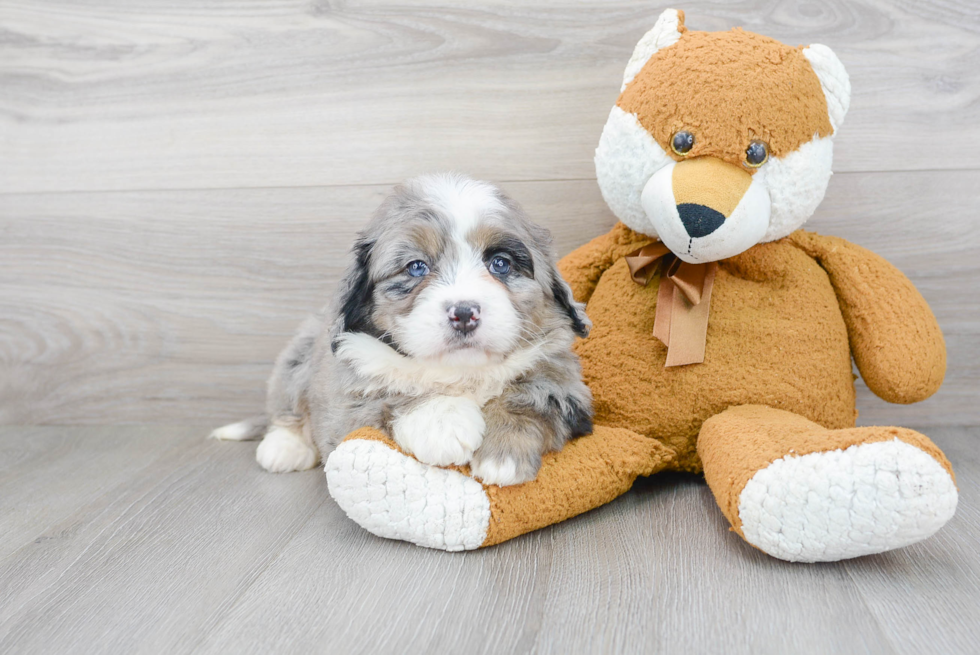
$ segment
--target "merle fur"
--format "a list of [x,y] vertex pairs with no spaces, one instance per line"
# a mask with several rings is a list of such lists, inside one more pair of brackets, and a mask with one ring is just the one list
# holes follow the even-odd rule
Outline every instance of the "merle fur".
[[374,294],[375,284],[371,279],[369,270],[371,250],[374,245],[374,241],[360,240],[355,245],[353,249],[355,264],[352,268],[341,303],[340,314],[343,320],[343,332],[362,332],[373,334],[377,331],[372,318],[374,307]]
[[516,272],[530,278],[534,278],[534,263],[532,255],[526,245],[519,238],[508,236],[500,239],[486,248],[483,256],[484,262],[489,263],[496,255],[505,255],[511,260],[512,268],[511,273]]
[[[383,341],[406,356],[374,320],[385,313],[388,302],[401,302],[409,283],[387,276],[379,258],[395,262],[390,242],[406,234],[411,225],[436,223],[435,230],[449,230],[451,226],[431,203],[427,191],[428,184],[446,184],[445,178],[410,181],[387,198],[353,247],[351,262],[335,305],[306,321],[278,359],[269,383],[266,422],[252,421],[250,430],[257,434],[265,424],[285,426],[300,434],[308,431],[320,453],[326,453],[353,429],[368,426],[387,431],[393,417],[410,411],[420,398],[378,388],[349,363],[335,358],[337,339],[342,333],[363,333]],[[572,349],[560,346],[483,407],[487,430],[472,463],[491,459],[503,461],[516,458],[524,480],[534,478],[543,452],[560,449],[566,440],[592,432],[591,393],[582,380],[580,364]],[[572,334],[586,336],[590,326],[582,304],[575,301],[558,271],[548,231],[531,223],[518,205],[497,190],[505,211],[488,222],[497,230],[509,232],[485,248],[484,258],[506,253],[521,284],[507,285],[529,299],[533,287],[540,294],[524,317],[542,322],[526,333],[543,344],[570,344]],[[427,394],[441,393],[437,388]]]
[[589,325],[583,321],[580,311],[576,309],[574,301],[572,297],[570,288],[561,279],[555,279],[552,285],[552,291],[555,301],[561,308],[563,312],[569,316],[574,333],[578,336],[583,338],[588,336],[590,329]]

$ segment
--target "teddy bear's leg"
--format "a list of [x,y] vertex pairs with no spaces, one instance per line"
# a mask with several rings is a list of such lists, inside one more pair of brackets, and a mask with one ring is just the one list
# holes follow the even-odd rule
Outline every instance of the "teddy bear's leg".
[[958,493],[950,464],[938,447],[921,433],[897,427],[868,427],[828,430],[798,415],[769,407],[749,405],[731,408],[704,422],[698,439],[698,452],[703,462],[705,478],[732,529],[752,545],[777,558],[792,561],[834,561],[903,547],[931,536],[954,515]]
[[596,426],[594,434],[570,441],[562,451],[545,455],[536,480],[509,487],[487,486],[469,475],[468,467],[440,468],[423,464],[401,451],[395,443],[376,430],[364,428],[351,433],[327,458],[325,468],[330,494],[353,521],[378,536],[409,541],[422,546],[453,551],[473,549],[493,545],[571,517],[607,503],[628,490],[637,477],[649,475],[664,468],[672,459],[672,451],[658,442],[625,429]]

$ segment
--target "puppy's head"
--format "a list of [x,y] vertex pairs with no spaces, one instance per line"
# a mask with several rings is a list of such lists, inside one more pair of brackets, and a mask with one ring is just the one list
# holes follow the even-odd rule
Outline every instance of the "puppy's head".
[[475,366],[495,362],[515,351],[554,336],[587,335],[590,324],[580,303],[574,302],[569,288],[557,271],[548,231],[531,223],[517,204],[494,186],[453,174],[420,176],[399,187],[385,200],[354,246],[354,260],[346,278],[339,311],[340,331],[369,333],[409,357],[440,363]]

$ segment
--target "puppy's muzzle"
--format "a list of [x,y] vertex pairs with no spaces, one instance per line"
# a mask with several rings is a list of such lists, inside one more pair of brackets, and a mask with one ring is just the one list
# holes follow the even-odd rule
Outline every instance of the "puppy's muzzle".
[[453,329],[462,334],[468,334],[472,332],[479,326],[480,320],[480,305],[473,303],[458,303],[449,308],[448,313],[449,322]]

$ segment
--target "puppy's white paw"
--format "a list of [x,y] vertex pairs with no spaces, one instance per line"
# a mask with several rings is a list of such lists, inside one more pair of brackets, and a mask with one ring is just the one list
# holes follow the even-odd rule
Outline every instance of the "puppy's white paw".
[[536,471],[532,471],[528,466],[519,467],[517,461],[511,457],[505,457],[501,459],[478,459],[473,461],[471,465],[471,471],[474,477],[489,485],[506,486],[520,484],[532,480],[536,477]]
[[267,471],[277,473],[307,470],[313,468],[319,462],[319,453],[303,436],[285,427],[275,426],[265,436],[256,451],[256,460]]
[[473,476],[481,480],[486,484],[504,486],[518,484],[527,480],[521,479],[517,472],[517,465],[514,459],[510,458],[506,458],[502,460],[484,460],[473,462],[471,469]]
[[209,436],[209,438],[230,441],[243,441],[255,439],[261,436],[261,432],[256,433],[255,427],[251,421],[241,421],[216,428]]
[[437,466],[460,465],[468,463],[476,450],[482,444],[485,425],[482,411],[475,401],[465,397],[435,396],[395,419],[392,425],[393,439],[405,450],[411,453],[421,462]]

